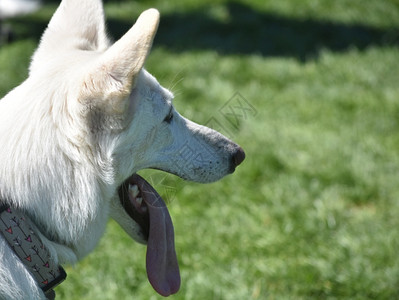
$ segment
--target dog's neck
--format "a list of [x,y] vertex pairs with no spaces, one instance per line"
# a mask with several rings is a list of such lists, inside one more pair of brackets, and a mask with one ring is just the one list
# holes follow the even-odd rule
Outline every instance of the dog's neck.
[[[93,249],[103,232],[108,218],[108,208],[111,197],[116,190],[111,184],[105,181],[106,176],[99,171],[97,166],[102,165],[102,170],[108,170],[107,163],[112,164],[112,159],[99,155],[95,157],[82,156],[81,153],[92,153],[97,149],[86,150],[85,139],[78,139],[75,132],[82,132],[71,127],[66,131],[62,125],[55,127],[52,117],[42,112],[40,102],[45,102],[42,98],[48,98],[47,94],[35,97],[35,101],[30,104],[32,109],[30,113],[26,112],[24,104],[20,103],[19,99],[26,99],[29,93],[23,90],[27,89],[30,93],[32,84],[28,80],[10,94],[12,99],[5,98],[1,101],[0,118],[2,122],[0,129],[0,197],[4,199],[10,199],[8,203],[13,207],[19,207],[27,211],[31,218],[50,241],[57,242],[68,248],[57,252],[63,262],[74,263]],[[18,114],[25,116],[32,114],[42,115],[40,121],[29,127],[29,118],[19,118]],[[7,105],[12,101],[20,110],[14,111]],[[65,139],[60,139],[61,134],[69,134]],[[15,102],[12,93],[16,93]],[[95,236],[88,233],[95,232]],[[10,119],[21,120],[16,122]],[[99,162],[93,160],[104,160]]]

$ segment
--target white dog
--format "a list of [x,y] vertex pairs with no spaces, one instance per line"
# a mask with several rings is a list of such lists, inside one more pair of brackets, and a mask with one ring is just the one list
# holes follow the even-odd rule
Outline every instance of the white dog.
[[[179,115],[172,105],[173,94],[161,86],[143,67],[158,26],[159,12],[153,8],[142,13],[134,26],[119,40],[112,45],[106,37],[103,7],[100,0],[63,0],[50,22],[32,59],[28,78],[0,101],[0,206],[4,207],[0,219],[5,227],[0,235],[0,299],[42,299],[54,297],[51,293],[53,285],[43,287],[37,278],[42,269],[54,265],[74,263],[93,250],[102,236],[109,217],[114,218],[132,238],[147,245],[147,269],[148,277],[155,290],[164,295],[175,293],[179,289],[180,279],[174,247],[173,228],[165,204],[148,183],[135,173],[143,168],[154,168],[175,174],[185,179],[203,183],[215,181],[230,173],[244,160],[245,154],[240,147],[215,131],[192,122]],[[38,243],[27,250],[21,246],[23,241],[31,243],[33,239]],[[50,274],[60,273],[58,281],[62,280],[62,269],[55,268]],[[8,235],[17,231],[21,232],[9,242]],[[37,261],[31,269],[27,264],[33,260]],[[17,251],[22,251],[28,256],[24,259]]]

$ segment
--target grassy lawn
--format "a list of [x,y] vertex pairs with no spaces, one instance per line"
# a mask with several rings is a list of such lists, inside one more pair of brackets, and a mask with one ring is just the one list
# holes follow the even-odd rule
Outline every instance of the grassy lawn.
[[[117,38],[127,30],[141,11],[149,7],[157,7],[161,12],[161,24],[147,68],[166,87],[170,87],[176,96],[175,105],[182,114],[198,122],[218,129],[235,140],[246,150],[247,158],[234,174],[217,183],[206,185],[185,182],[171,175],[145,170],[142,174],[151,181],[168,202],[175,227],[176,243],[182,278],[182,290],[173,299],[399,299],[399,2],[392,0],[299,0],[276,1],[268,0],[206,1],[188,0],[175,5],[167,1],[105,1],[110,35]],[[135,243],[111,220],[106,233],[95,251],[75,267],[67,267],[68,280],[56,289],[58,299],[159,299],[147,281],[145,271],[145,247]],[[16,33],[16,41],[0,47],[0,95],[4,94],[26,77],[29,60],[43,30],[56,6],[56,1],[48,1],[42,10],[30,16],[9,20]]]

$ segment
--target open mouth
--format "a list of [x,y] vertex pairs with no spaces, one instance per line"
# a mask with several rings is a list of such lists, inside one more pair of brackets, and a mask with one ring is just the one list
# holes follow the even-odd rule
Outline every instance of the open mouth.
[[147,274],[149,281],[155,290],[163,296],[168,296],[177,292],[180,287],[180,276],[174,242],[174,231],[172,221],[165,203],[161,197],[152,186],[139,175],[133,174],[119,189],[119,195],[122,204],[126,211],[140,226],[143,234],[147,241],[146,266]]

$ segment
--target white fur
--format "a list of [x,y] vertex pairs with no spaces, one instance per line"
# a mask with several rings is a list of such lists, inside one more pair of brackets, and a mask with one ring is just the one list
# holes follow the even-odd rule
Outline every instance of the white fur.
[[[132,174],[144,168],[157,168],[176,174],[185,179],[201,182],[208,182],[218,180],[231,171],[231,158],[238,146],[212,130],[189,121],[174,111],[174,119],[169,123],[163,121],[171,109],[173,95],[159,85],[155,78],[142,68],[157,28],[159,15],[156,10],[145,11],[129,32],[112,46],[106,37],[102,4],[100,0],[63,0],[51,21],[32,60],[28,79],[3,98],[0,103],[0,199],[7,199],[8,203],[26,210],[35,222],[42,240],[59,263],[74,263],[93,250],[103,233],[109,216],[113,217],[138,242],[144,242],[137,225],[126,213],[116,195],[117,188]],[[43,299],[44,295],[0,235],[0,299]],[[187,147],[194,151],[194,156],[188,157],[183,150]]]

